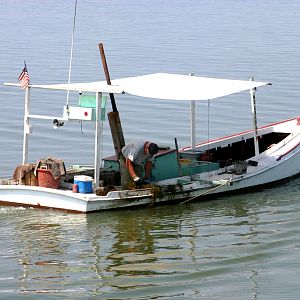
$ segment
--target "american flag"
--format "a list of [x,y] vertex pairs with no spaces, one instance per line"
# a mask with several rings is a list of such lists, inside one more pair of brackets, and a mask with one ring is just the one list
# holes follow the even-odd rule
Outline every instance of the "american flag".
[[30,82],[30,80],[28,72],[26,65],[25,63],[25,66],[22,71],[18,78],[19,82],[20,81],[22,89],[23,89],[27,88]]

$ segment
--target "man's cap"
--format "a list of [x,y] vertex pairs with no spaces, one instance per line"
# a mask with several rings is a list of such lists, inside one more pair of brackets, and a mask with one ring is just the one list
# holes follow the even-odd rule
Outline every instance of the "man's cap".
[[157,152],[158,154],[158,148],[157,144],[153,143],[150,143],[148,149],[150,155],[152,156],[156,154]]

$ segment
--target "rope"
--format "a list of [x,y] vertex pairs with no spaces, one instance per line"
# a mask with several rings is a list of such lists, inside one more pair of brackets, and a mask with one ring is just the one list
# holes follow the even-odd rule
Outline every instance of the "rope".
[[[69,66],[68,83],[69,85],[71,81],[71,78],[72,63],[73,55],[74,42],[75,28],[76,21],[77,7],[77,0],[75,0],[74,16],[73,21],[73,28],[72,35],[71,48],[70,59]],[[66,105],[68,108],[69,102],[69,95],[70,91],[68,89],[67,94],[67,100]]]
[[213,188],[204,192],[201,194],[190,198],[178,204],[180,205],[184,204],[193,200],[206,194],[208,194],[208,193],[221,187],[228,184],[228,182],[226,182]]

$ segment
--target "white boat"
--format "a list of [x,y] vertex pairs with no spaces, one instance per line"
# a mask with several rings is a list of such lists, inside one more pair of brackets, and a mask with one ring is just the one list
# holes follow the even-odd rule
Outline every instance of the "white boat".
[[[28,165],[28,142],[31,130],[30,119],[54,119],[56,127],[71,120],[95,121],[95,162],[92,168],[74,166],[67,169],[67,174],[59,178],[60,184],[58,188],[45,187],[4,177],[0,182],[0,202],[5,205],[16,205],[60,209],[75,212],[88,212],[149,205],[157,203],[183,203],[193,200],[199,200],[219,194],[243,190],[277,182],[298,174],[300,170],[300,121],[298,117],[257,129],[255,101],[255,89],[270,84],[266,82],[259,82],[252,80],[231,80],[172,74],[158,73],[147,75],[113,80],[110,85],[103,81],[97,82],[47,85],[29,85],[25,92],[24,132],[22,165]],[[129,94],[147,98],[166,99],[191,102],[191,146],[181,149],[161,149],[155,157],[152,172],[153,183],[143,188],[126,190],[121,188],[118,180],[119,164],[115,157],[102,159],[101,150],[101,106],[103,99],[102,94]],[[247,90],[250,92],[250,96],[252,103],[253,129],[200,144],[195,144],[195,101],[210,100]],[[64,107],[62,117],[36,115],[30,114],[30,93],[31,89],[40,89],[74,91],[95,95],[95,106],[82,105],[77,107]],[[73,178],[80,175],[91,176],[93,188],[90,192],[73,192]],[[16,83],[5,83],[6,86],[21,87]],[[104,171],[108,166],[111,170],[109,174]]]

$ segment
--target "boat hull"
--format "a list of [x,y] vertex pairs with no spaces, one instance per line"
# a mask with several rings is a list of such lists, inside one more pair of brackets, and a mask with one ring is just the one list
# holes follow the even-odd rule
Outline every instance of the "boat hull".
[[229,193],[256,188],[274,183],[296,175],[300,173],[300,157],[299,150],[290,157],[284,160],[276,165],[260,171],[258,173],[246,174],[239,176],[234,176],[230,182],[223,184],[213,186],[201,181],[195,180],[185,185],[179,185],[179,190],[170,191],[160,194],[156,194],[151,188],[146,190],[124,191],[115,191],[111,192],[106,196],[97,196],[94,194],[86,194],[72,193],[72,191],[46,188],[17,185],[0,185],[0,200],[2,204],[7,205],[29,206],[33,207],[46,208],[65,210],[72,212],[80,212],[84,213],[96,211],[117,209],[151,205],[158,203],[162,203],[206,199],[207,197],[218,196],[222,194]]
[[[288,133],[286,138],[276,144],[272,145],[266,150],[256,156],[250,157],[248,161],[255,161],[257,164],[248,164],[247,171],[241,174],[235,173],[233,169],[220,168],[216,170],[158,181],[153,185],[143,189],[127,190],[116,189],[109,192],[103,196],[98,196],[93,193],[75,193],[70,189],[57,189],[23,185],[5,184],[0,184],[0,202],[5,205],[31,206],[33,207],[57,209],[84,213],[96,211],[117,209],[151,205],[158,203],[177,202],[184,202],[204,199],[225,193],[231,193],[259,187],[263,185],[269,185],[300,174],[300,128],[297,118],[286,121],[265,127],[259,133],[276,131]],[[209,144],[210,147],[215,149],[246,138],[250,132],[246,132],[214,141]]]

